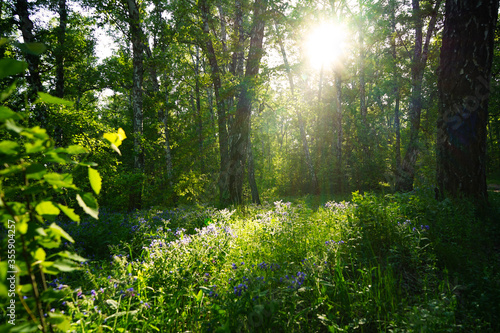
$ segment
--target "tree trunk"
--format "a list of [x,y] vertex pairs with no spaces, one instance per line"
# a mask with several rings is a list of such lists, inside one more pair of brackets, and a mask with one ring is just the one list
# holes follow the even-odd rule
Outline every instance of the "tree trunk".
[[219,144],[220,160],[219,190],[220,202],[226,205],[229,201],[229,183],[228,179],[229,165],[229,150],[227,124],[225,104],[223,99],[220,94],[221,88],[220,70],[211,38],[209,27],[209,8],[206,0],[199,0],[199,6],[202,18],[204,36],[205,38],[205,52],[211,68],[211,77],[213,84],[217,107]]
[[[254,164],[252,148],[251,137],[249,137],[248,142],[248,178],[251,191],[252,198],[252,202],[258,205],[261,205],[258,189],[255,178]],[[251,133],[251,128],[250,131]]]
[[342,143],[343,139],[342,120],[342,99],[341,90],[342,82],[340,73],[336,69],[335,74],[335,84],[336,100],[335,98],[336,106],[336,122],[334,130],[337,134],[335,146],[335,151],[336,161],[334,171],[334,177],[337,189],[340,193],[344,192],[343,180],[342,169]]
[[394,112],[394,123],[396,140],[395,145],[394,151],[396,164],[395,166],[395,170],[400,170],[401,166],[401,144],[400,121],[400,100],[399,77],[397,67],[396,36],[395,38],[396,30],[396,16],[395,18],[396,7],[395,0],[391,0],[391,31],[393,35],[391,38],[391,50],[393,65],[393,75],[394,87],[393,89],[395,101]]
[[202,174],[205,172],[204,162],[203,145],[203,121],[201,107],[200,83],[199,79],[200,75],[200,64],[199,49],[195,45],[195,56],[194,54],[193,59],[195,78],[195,91],[196,109],[195,107],[196,115],[197,128],[198,142],[198,150],[199,156],[198,155],[200,170]]
[[166,87],[165,98],[165,107],[162,119],[161,120],[163,124],[164,128],[164,136],[165,144],[164,142],[165,157],[167,177],[167,183],[169,187],[168,191],[171,193],[175,203],[175,192],[173,188],[173,166],[171,148],[170,143],[169,126],[168,122],[169,118],[169,94],[168,87]]
[[[21,31],[24,42],[27,44],[36,42],[33,32],[34,25],[29,16],[28,4],[28,0],[17,0],[16,5],[16,11],[19,18],[19,27]],[[30,84],[30,100],[34,101],[37,97],[37,92],[43,92],[44,90],[40,76],[39,67],[40,62],[38,56],[30,53],[25,53],[25,58],[28,65],[28,70],[29,74],[28,81]],[[36,107],[34,108],[36,122],[43,128],[47,127],[48,122],[46,109],[43,107]]]
[[411,92],[409,117],[410,123],[410,136],[406,152],[400,168],[397,172],[396,186],[396,190],[405,192],[413,190],[413,184],[416,172],[416,163],[419,152],[419,137],[421,116],[422,104],[422,84],[424,71],[428,56],[429,43],[435,28],[438,10],[442,0],[437,0],[430,21],[426,36],[425,44],[422,47],[423,39],[423,34],[422,30],[423,24],[423,20],[420,8],[420,0],[412,0],[413,16],[415,24],[415,44],[411,72],[412,92]]
[[439,106],[437,146],[437,178],[440,192],[456,197],[461,196],[469,196],[481,202],[487,201],[486,174],[486,128],[488,116],[488,105],[495,30],[498,13],[498,0],[462,0],[446,2],[445,24],[444,28],[438,78]]
[[[135,0],[127,0],[129,19],[130,35],[132,44],[133,58],[133,78],[132,97],[133,119],[134,145],[134,167],[138,173],[143,173],[144,167],[144,157],[140,141],[141,141],[143,130],[143,96],[142,92],[143,80],[143,54],[144,50],[143,35],[140,25],[140,18],[139,9],[136,4]],[[142,199],[142,189],[140,184],[134,184],[132,192],[130,208],[140,208]]]
[[254,12],[254,20],[252,29],[247,63],[246,64],[245,75],[240,92],[234,121],[231,127],[230,165],[229,172],[229,189],[231,201],[236,204],[241,204],[243,200],[242,194],[243,176],[247,153],[249,136],[251,107],[254,93],[253,89],[255,85],[254,81],[258,73],[263,52],[263,45],[265,22],[264,14],[267,7],[267,0],[255,0],[253,14]]
[[58,0],[59,22],[59,29],[57,35],[58,48],[60,48],[56,54],[56,96],[60,98],[64,98],[64,88],[65,84],[64,71],[65,47],[66,30],[68,13],[67,13],[66,0]]

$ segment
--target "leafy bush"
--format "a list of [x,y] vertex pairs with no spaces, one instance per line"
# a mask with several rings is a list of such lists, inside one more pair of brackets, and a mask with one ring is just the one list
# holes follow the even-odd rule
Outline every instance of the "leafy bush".
[[[0,220],[3,226],[1,240],[2,257],[7,259],[0,262],[0,294],[3,314],[8,320],[1,330],[8,330],[14,327],[18,332],[38,331],[69,330],[71,318],[55,308],[70,294],[70,289],[54,288],[46,283],[47,275],[55,275],[76,270],[85,259],[72,252],[58,249],[63,241],[73,242],[73,238],[69,235],[57,224],[53,222],[60,213],[64,213],[67,217],[77,223],[81,220],[79,215],[71,208],[54,199],[72,195],[86,213],[96,218],[98,214],[97,201],[91,193],[86,193],[76,186],[70,173],[57,172],[63,166],[83,167],[87,169],[91,188],[98,194],[101,188],[101,178],[93,163],[78,160],[81,156],[85,156],[88,152],[80,146],[56,147],[46,131],[37,126],[29,128],[22,125],[24,119],[17,113],[4,106],[0,106],[0,154],[3,164],[0,169]],[[0,59],[0,79],[20,73],[27,67],[26,63],[10,59]],[[40,92],[38,103],[68,105],[72,103]],[[124,134],[107,133],[108,140],[116,146],[120,144]],[[0,93],[2,103],[15,88],[13,84],[8,90]]]

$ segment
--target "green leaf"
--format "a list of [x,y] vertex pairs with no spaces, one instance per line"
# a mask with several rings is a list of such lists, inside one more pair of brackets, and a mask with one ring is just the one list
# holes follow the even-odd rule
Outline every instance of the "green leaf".
[[24,43],[22,44],[18,43],[17,46],[24,52],[35,55],[39,55],[46,51],[46,46],[42,43]]
[[88,169],[89,180],[92,188],[97,195],[99,194],[101,189],[102,181],[101,177],[98,171],[90,167]]
[[49,104],[65,105],[68,106],[72,107],[74,103],[74,102],[66,100],[56,97],[52,96],[49,94],[41,92],[38,92],[39,99],[37,102],[41,101],[42,102]]
[[52,223],[49,228],[49,231],[56,236],[64,238],[72,243],[74,243],[74,239],[68,234],[59,226],[55,223]]
[[37,139],[46,140],[50,139],[49,135],[47,133],[46,129],[41,128],[38,126],[34,126],[36,127],[22,129],[22,133],[21,134],[29,139]]
[[46,253],[44,249],[40,247],[38,247],[35,252],[33,256],[36,261],[40,261],[40,262],[44,261],[46,257]]
[[18,120],[22,118],[20,115],[13,111],[9,108],[4,106],[0,106],[0,121],[1,121],[9,119],[16,119]]
[[94,167],[98,166],[98,164],[94,162],[90,162],[86,161],[88,162],[79,162],[78,165],[81,166],[87,166],[87,167],[89,166]]
[[82,198],[78,193],[76,197],[76,198],[79,205],[83,208],[85,212],[96,219],[98,219],[98,205],[96,199],[89,193],[85,193]]
[[59,215],[60,211],[60,209],[55,206],[51,201],[41,201],[35,208],[36,212],[40,215],[44,216],[55,216]]
[[19,151],[19,144],[13,141],[7,140],[5,140],[0,142],[0,154],[7,155],[14,155],[18,153]]
[[58,207],[62,210],[65,215],[69,217],[72,221],[80,223],[80,216],[74,212],[74,209],[73,209],[61,204],[57,204]]
[[72,159],[67,158],[67,156],[57,154],[57,153],[53,151],[50,151],[45,154],[45,156],[42,162],[56,163],[65,164],[72,161],[70,160]]
[[103,138],[110,142],[110,147],[114,150],[120,155],[122,154],[118,148],[121,144],[124,139],[126,139],[126,135],[123,129],[119,128],[117,132],[118,133],[105,133],[103,134]]
[[55,173],[48,173],[43,176],[44,180],[51,185],[56,189],[62,188],[66,188],[77,189],[77,188],[73,183],[73,178],[71,174],[61,173],[63,174]]
[[4,58],[5,59],[0,59],[0,79],[4,79],[3,78],[21,73],[28,67],[26,62],[22,61],[19,61],[14,59]]
[[47,149],[47,146],[48,142],[43,140],[36,140],[32,143],[29,142],[25,144],[26,152],[28,154],[32,154],[36,153],[41,152]]
[[73,261],[68,259],[63,259],[65,258],[61,259],[57,259],[56,261],[54,261],[53,267],[57,269],[62,272],[69,272],[80,269],[79,265]]
[[203,294],[202,290],[199,290],[198,294],[196,296],[196,300],[198,303],[201,302],[203,295]]
[[74,253],[67,251],[62,251],[58,253],[58,255],[64,258],[70,259],[75,261],[78,262],[84,262],[88,260]]
[[66,148],[66,152],[71,155],[81,154],[85,154],[88,153],[87,149],[84,148],[84,147],[77,145],[71,145]]
[[26,178],[28,179],[32,179],[39,180],[47,173],[47,169],[43,165],[36,163],[37,164],[32,164],[27,167],[26,170]]
[[21,133],[24,129],[16,124],[12,119],[7,119],[5,123],[6,128],[11,131],[17,133]]
[[[13,82],[11,85],[2,91],[0,93],[0,102],[2,102],[8,98],[16,89],[16,82]],[[18,117],[20,117],[19,115]]]
[[0,176],[4,176],[15,173],[22,172],[23,170],[23,166],[21,165],[14,165],[4,169],[0,170]]

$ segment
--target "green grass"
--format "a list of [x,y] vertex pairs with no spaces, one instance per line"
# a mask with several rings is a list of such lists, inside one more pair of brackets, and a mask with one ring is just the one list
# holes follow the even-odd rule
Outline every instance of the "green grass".
[[500,200],[498,194],[491,193],[491,207],[478,213],[468,202],[434,201],[432,191],[417,191],[413,194],[393,195],[354,194],[349,202],[329,202],[319,205],[311,197],[291,203],[279,201],[258,207],[248,206],[231,211],[202,206],[170,210],[153,209],[128,215],[105,213],[101,221],[83,223],[80,227],[67,225],[66,229],[75,236],[79,250],[87,255],[97,254],[95,260],[82,265],[81,273],[60,277],[51,283],[57,289],[66,289],[70,296],[52,304],[54,311],[60,310],[72,316],[72,330],[79,332],[239,332],[495,332],[499,330],[500,294],[499,242]]

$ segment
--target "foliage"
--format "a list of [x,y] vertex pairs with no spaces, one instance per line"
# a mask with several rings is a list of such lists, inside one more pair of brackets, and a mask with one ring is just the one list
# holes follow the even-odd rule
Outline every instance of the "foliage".
[[[69,166],[87,169],[90,186],[97,195],[101,189],[101,178],[95,163],[86,161],[87,150],[81,146],[55,147],[54,143],[45,130],[37,126],[33,127],[24,126],[25,121],[21,115],[4,106],[0,106],[1,135],[0,152],[3,164],[0,171],[0,217],[2,224],[2,257],[9,258],[0,263],[2,272],[0,288],[3,308],[7,310],[7,305],[14,305],[13,311],[3,314],[10,319],[2,330],[14,327],[20,332],[25,332],[37,330],[45,332],[52,329],[67,330],[70,326],[71,318],[60,311],[48,311],[53,305],[59,303],[70,294],[65,290],[50,288],[46,283],[46,275],[56,275],[78,269],[80,263],[87,260],[72,252],[58,249],[63,242],[75,242],[54,220],[61,213],[76,223],[80,222],[79,214],[75,210],[60,202],[63,198],[73,197],[86,214],[98,219],[98,204],[93,194],[82,190],[74,184],[72,174],[60,171]],[[27,67],[25,63],[9,59],[0,59],[0,78],[20,73]],[[40,92],[38,103],[71,106],[71,102]],[[11,94],[11,89],[2,93],[2,102]],[[125,136],[121,136],[114,144],[118,145]]]
[[[112,257],[85,263],[83,276],[67,274],[52,282],[74,296],[60,308],[73,315],[72,330],[90,332],[102,329],[156,331],[267,331],[272,330],[292,332],[341,331],[352,332],[369,331],[419,332],[494,331],[497,327],[498,284],[494,279],[500,273],[495,263],[498,253],[483,257],[485,247],[474,242],[474,237],[498,237],[498,227],[485,230],[467,230],[480,221],[488,223],[463,202],[435,201],[431,191],[418,189],[418,193],[403,195],[354,194],[351,202],[329,202],[314,210],[303,202],[292,203],[280,201],[260,207],[250,206],[232,212],[203,206],[171,210],[150,209],[128,215],[112,214],[102,218],[105,224],[111,224],[118,235],[129,233],[134,235],[111,246]],[[454,266],[449,251],[463,258],[469,265]],[[473,262],[472,256],[480,255],[486,260]],[[69,290],[67,285],[81,286],[75,290]],[[457,224],[465,228],[449,228]],[[124,218],[130,221],[123,225]]]

